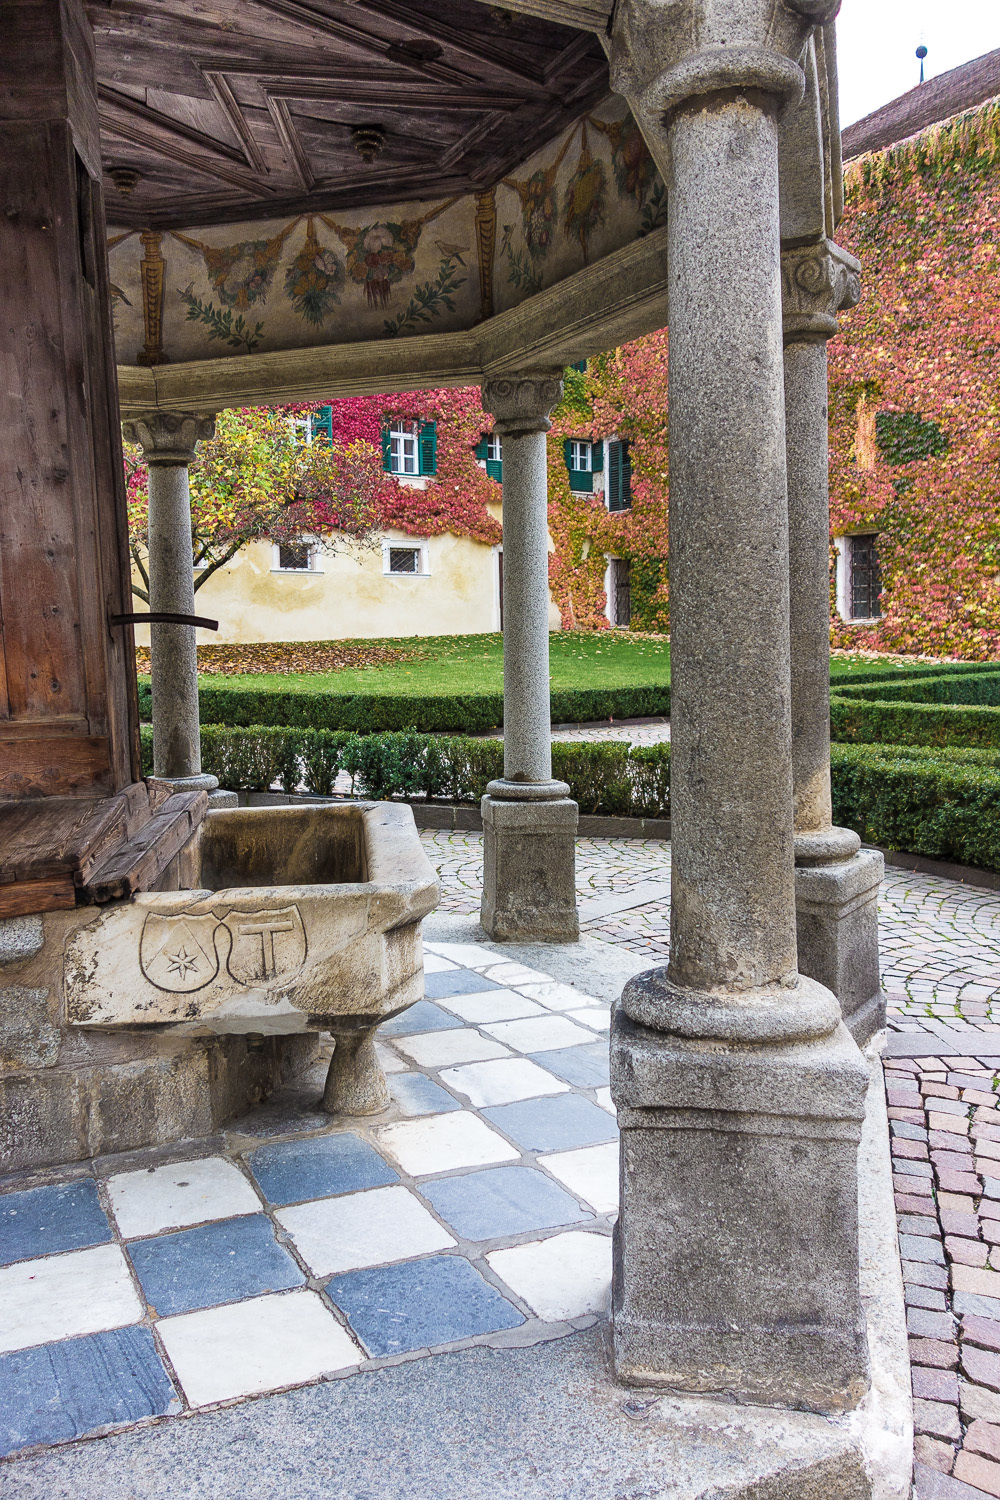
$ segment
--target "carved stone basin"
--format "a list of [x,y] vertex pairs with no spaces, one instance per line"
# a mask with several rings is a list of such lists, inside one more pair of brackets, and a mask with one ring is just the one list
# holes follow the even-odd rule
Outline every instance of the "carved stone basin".
[[69,939],[65,957],[65,994],[69,1024],[90,1028],[154,1026],[195,1031],[279,1034],[307,1031],[332,1032],[336,1042],[323,1104],[332,1112],[371,1113],[387,1106],[389,1094],[373,1048],[376,1026],[423,997],[423,964],[420,922],[436,905],[439,888],[408,807],[383,802],[336,805],[237,809],[210,812],[178,860],[180,890],[148,892],[106,909]]

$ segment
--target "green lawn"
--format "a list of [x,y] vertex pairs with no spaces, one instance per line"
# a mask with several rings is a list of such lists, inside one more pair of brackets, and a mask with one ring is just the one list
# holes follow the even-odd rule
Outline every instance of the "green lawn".
[[[427,659],[408,659],[391,666],[312,673],[225,676],[203,675],[199,681],[206,688],[223,684],[265,691],[359,693],[386,695],[462,694],[503,690],[502,637],[498,634],[384,640],[379,644],[414,649]],[[665,640],[625,636],[611,631],[599,634],[553,633],[550,637],[551,676],[553,689],[604,688],[640,686],[669,683],[669,647]]]

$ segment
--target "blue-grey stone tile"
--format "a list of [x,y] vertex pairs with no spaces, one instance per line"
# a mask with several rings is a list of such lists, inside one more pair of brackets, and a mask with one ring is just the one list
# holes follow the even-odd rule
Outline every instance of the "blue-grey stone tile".
[[141,1283],[146,1300],[159,1318],[302,1285],[305,1279],[291,1255],[276,1241],[272,1225],[264,1215],[252,1215],[209,1223],[205,1226],[131,1243],[127,1248]]
[[384,1023],[379,1029],[378,1036],[400,1036],[441,1029],[454,1029],[456,1025],[455,1017],[428,1001],[420,1001],[392,1019]]
[[610,1081],[609,1046],[605,1039],[594,1043],[533,1054],[533,1060],[560,1078],[579,1087],[599,1087],[608,1085]]
[[388,1081],[391,1091],[403,1113],[409,1116],[419,1116],[457,1110],[462,1107],[456,1098],[433,1080],[420,1073],[391,1074]]
[[129,1423],[177,1409],[180,1404],[146,1327],[133,1326],[0,1355],[0,1457],[35,1444],[49,1444],[77,1438],[107,1426]]
[[558,1150],[607,1142],[617,1138],[618,1131],[615,1119],[605,1110],[578,1094],[564,1094],[553,1097],[532,1099],[485,1109],[483,1114],[510,1138],[525,1149],[535,1151]]
[[108,1220],[100,1204],[96,1183],[90,1178],[67,1183],[46,1186],[0,1195],[0,1264],[83,1248],[110,1241],[112,1235]]
[[347,1317],[351,1326],[374,1358],[453,1342],[465,1338],[520,1326],[524,1321],[522,1314],[475,1270],[468,1261],[456,1256],[434,1256],[380,1269],[355,1271],[333,1278],[327,1285],[326,1292]]
[[577,1200],[537,1169],[521,1166],[507,1166],[487,1169],[422,1184],[421,1191],[445,1221],[463,1238],[473,1240],[490,1240],[527,1231],[576,1223],[589,1219],[591,1215],[583,1213]]
[[438,999],[450,996],[485,992],[502,986],[473,971],[464,969],[425,974],[425,994],[428,999]]
[[351,1132],[261,1146],[253,1151],[248,1158],[252,1172],[269,1202],[281,1205],[386,1185],[398,1181],[398,1175],[372,1147]]

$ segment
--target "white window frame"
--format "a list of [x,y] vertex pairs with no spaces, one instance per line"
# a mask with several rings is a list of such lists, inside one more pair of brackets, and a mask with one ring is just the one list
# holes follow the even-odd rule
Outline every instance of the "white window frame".
[[[406,538],[382,539],[383,576],[399,579],[410,579],[430,576],[429,543],[425,540]],[[397,549],[418,552],[418,570],[413,573],[402,573],[390,569],[390,552]]]
[[574,472],[589,473],[593,472],[593,442],[589,439],[570,439],[570,469]]
[[401,477],[411,478],[420,477],[420,436],[417,424],[399,421],[389,427],[390,472]]
[[845,623],[858,624],[877,624],[883,616],[854,616],[851,612],[850,542],[853,537],[875,535],[876,537],[880,534],[869,526],[860,527],[853,531],[835,536],[833,542],[836,554],[835,573],[836,612]]
[[313,412],[299,415],[292,415],[289,419],[294,435],[297,439],[301,436],[305,446],[311,446],[314,438],[313,427]]
[[321,573],[323,571],[320,561],[321,554],[318,545],[307,538],[303,538],[302,543],[308,547],[308,559],[306,568],[292,568],[282,567],[280,561],[280,547],[289,543],[281,544],[277,542],[272,542],[272,561],[271,572],[291,576],[301,576],[305,574]]
[[494,433],[487,436],[486,443],[486,462],[502,462],[502,440],[500,436]]

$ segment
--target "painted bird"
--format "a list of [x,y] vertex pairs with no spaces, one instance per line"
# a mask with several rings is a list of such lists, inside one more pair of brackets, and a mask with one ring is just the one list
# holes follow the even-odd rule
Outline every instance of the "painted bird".
[[466,265],[463,255],[468,253],[469,247],[450,244],[441,240],[436,240],[435,244],[444,257],[456,260],[462,266]]

